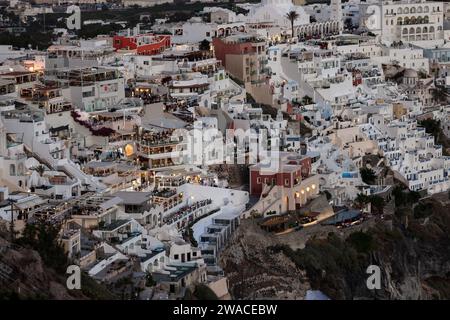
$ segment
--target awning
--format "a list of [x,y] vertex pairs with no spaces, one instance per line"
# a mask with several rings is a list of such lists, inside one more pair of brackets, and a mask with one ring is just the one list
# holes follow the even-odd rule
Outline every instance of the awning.
[[22,202],[18,202],[13,205],[20,210],[24,210],[29,209],[42,204],[46,201],[39,197],[34,197],[34,198]]
[[106,201],[101,204],[100,203],[100,208],[103,208],[101,209],[106,210],[114,206],[115,205],[122,203],[123,200],[120,198],[116,196]]

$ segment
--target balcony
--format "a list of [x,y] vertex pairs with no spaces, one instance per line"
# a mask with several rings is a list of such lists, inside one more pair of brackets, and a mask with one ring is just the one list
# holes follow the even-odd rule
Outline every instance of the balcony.
[[176,212],[169,215],[163,219],[163,222],[168,224],[172,224],[177,222],[189,216],[193,213],[198,209],[202,207],[206,206],[212,203],[211,199],[206,199],[208,200],[204,200],[198,201],[191,205],[186,206],[177,211]]

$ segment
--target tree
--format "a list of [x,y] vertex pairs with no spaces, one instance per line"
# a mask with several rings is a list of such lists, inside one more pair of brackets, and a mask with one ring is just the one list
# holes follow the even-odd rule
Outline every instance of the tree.
[[383,214],[384,211],[385,201],[382,197],[374,195],[373,195],[369,197],[369,200],[372,206],[379,214]]
[[299,14],[294,10],[292,10],[288,12],[285,17],[290,21],[291,25],[291,33],[292,39],[294,36],[294,22],[299,18]]
[[399,207],[405,203],[406,203],[406,197],[401,186],[397,185],[396,185],[393,190],[392,193],[395,199],[395,204],[398,208]]
[[199,45],[199,50],[204,51],[209,51],[210,49],[210,42],[206,39],[205,39],[201,41]]
[[214,291],[210,289],[207,285],[203,284],[199,284],[195,286],[195,289],[193,294],[197,299],[202,300],[218,300],[218,298],[214,292]]
[[365,207],[368,202],[369,204],[369,197],[361,193],[358,193],[358,194],[354,201],[357,208],[361,209]]
[[419,192],[415,191],[409,191],[407,195],[407,202],[412,205],[413,204],[417,203],[420,200],[421,196]]
[[55,269],[58,273],[65,274],[68,260],[63,247],[59,241],[59,236],[60,226],[42,222],[38,222],[34,224],[27,224],[21,238],[20,237],[17,241],[19,245],[26,246],[31,248],[39,253],[46,266]]
[[361,180],[362,179],[364,183],[369,184],[374,184],[376,177],[375,173],[372,169],[365,167],[364,167],[360,169]]
[[351,18],[349,17],[345,19],[344,24],[346,29],[349,30],[353,29],[353,23]]
[[306,105],[313,103],[313,99],[307,95],[306,95],[302,98],[302,102]]
[[145,286],[150,287],[152,287],[156,285],[156,283],[153,278],[151,272],[147,271],[146,270],[145,282]]
[[424,127],[426,132],[427,133],[431,134],[437,140],[441,131],[441,124],[439,120],[431,119],[426,119],[418,121],[418,125]]
[[40,164],[41,165],[38,165],[32,168],[32,170],[36,171],[39,175],[39,176],[43,177],[42,176],[46,170],[45,167],[46,166],[44,166]]
[[358,231],[349,235],[349,236],[346,241],[347,242],[351,244],[358,252],[367,253],[368,253],[374,250],[376,246],[372,235],[359,231]]

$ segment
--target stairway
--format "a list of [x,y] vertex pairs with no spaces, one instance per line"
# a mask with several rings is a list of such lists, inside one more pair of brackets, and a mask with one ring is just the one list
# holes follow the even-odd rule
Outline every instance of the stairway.
[[46,166],[51,170],[53,170],[55,169],[53,164],[52,164],[47,160],[43,158],[38,154],[30,149],[27,145],[24,144],[24,150],[27,156],[28,157],[32,157],[39,161],[40,163],[45,165]]

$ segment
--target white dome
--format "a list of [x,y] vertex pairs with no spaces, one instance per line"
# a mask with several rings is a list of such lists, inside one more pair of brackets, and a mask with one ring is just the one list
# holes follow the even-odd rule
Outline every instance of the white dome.
[[412,69],[406,69],[404,73],[404,77],[411,78],[417,78],[418,76],[418,74],[416,70]]

